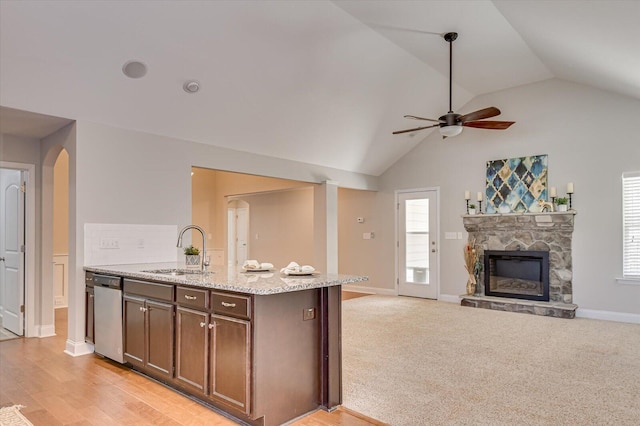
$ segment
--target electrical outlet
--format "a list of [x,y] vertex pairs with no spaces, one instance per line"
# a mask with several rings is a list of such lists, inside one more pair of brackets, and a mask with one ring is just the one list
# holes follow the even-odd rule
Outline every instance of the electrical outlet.
[[101,238],[100,241],[99,245],[100,249],[119,249],[119,241],[117,238],[109,237],[104,237],[106,238]]
[[312,320],[316,318],[315,308],[308,308],[303,310],[303,321]]

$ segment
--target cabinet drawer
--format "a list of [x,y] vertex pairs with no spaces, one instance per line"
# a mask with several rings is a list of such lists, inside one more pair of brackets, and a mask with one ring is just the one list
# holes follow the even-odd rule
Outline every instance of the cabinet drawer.
[[137,295],[157,300],[173,302],[174,289],[174,285],[167,285],[156,283],[125,279],[123,285],[124,293]]
[[193,308],[205,310],[209,308],[209,302],[208,297],[209,293],[207,290],[195,289],[183,287],[176,287],[176,303],[182,306],[192,307]]
[[250,319],[251,314],[251,298],[248,296],[234,295],[225,293],[213,292],[211,294],[212,309],[215,313]]

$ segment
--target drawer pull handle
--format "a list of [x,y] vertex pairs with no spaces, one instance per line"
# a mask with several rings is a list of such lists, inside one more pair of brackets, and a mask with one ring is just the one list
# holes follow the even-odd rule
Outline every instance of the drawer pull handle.
[[184,296],[186,300],[196,300],[197,298],[197,296],[192,296],[185,294]]
[[233,308],[237,306],[236,305],[235,303],[221,302],[222,306],[227,307]]
[[200,327],[205,327],[206,323],[204,322],[200,322]]

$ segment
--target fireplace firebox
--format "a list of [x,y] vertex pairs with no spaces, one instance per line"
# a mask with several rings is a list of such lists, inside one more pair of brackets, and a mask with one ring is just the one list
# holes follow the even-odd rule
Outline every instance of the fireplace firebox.
[[490,296],[542,301],[549,301],[549,251],[508,251],[484,250],[484,275],[485,295]]

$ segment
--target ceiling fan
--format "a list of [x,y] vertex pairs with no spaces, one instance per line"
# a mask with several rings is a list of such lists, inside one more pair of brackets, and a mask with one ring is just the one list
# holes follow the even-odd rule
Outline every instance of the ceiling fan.
[[463,127],[469,127],[498,130],[503,130],[515,123],[511,121],[477,121],[497,116],[501,113],[499,109],[495,107],[489,107],[466,114],[462,115],[453,112],[452,105],[452,49],[453,43],[459,35],[455,32],[450,32],[443,35],[444,40],[449,43],[450,57],[449,66],[449,109],[448,113],[436,119],[425,118],[411,115],[404,115],[405,118],[428,121],[438,123],[428,126],[420,127],[392,132],[395,134],[408,133],[430,128],[438,127],[443,138],[455,136],[461,133]]

